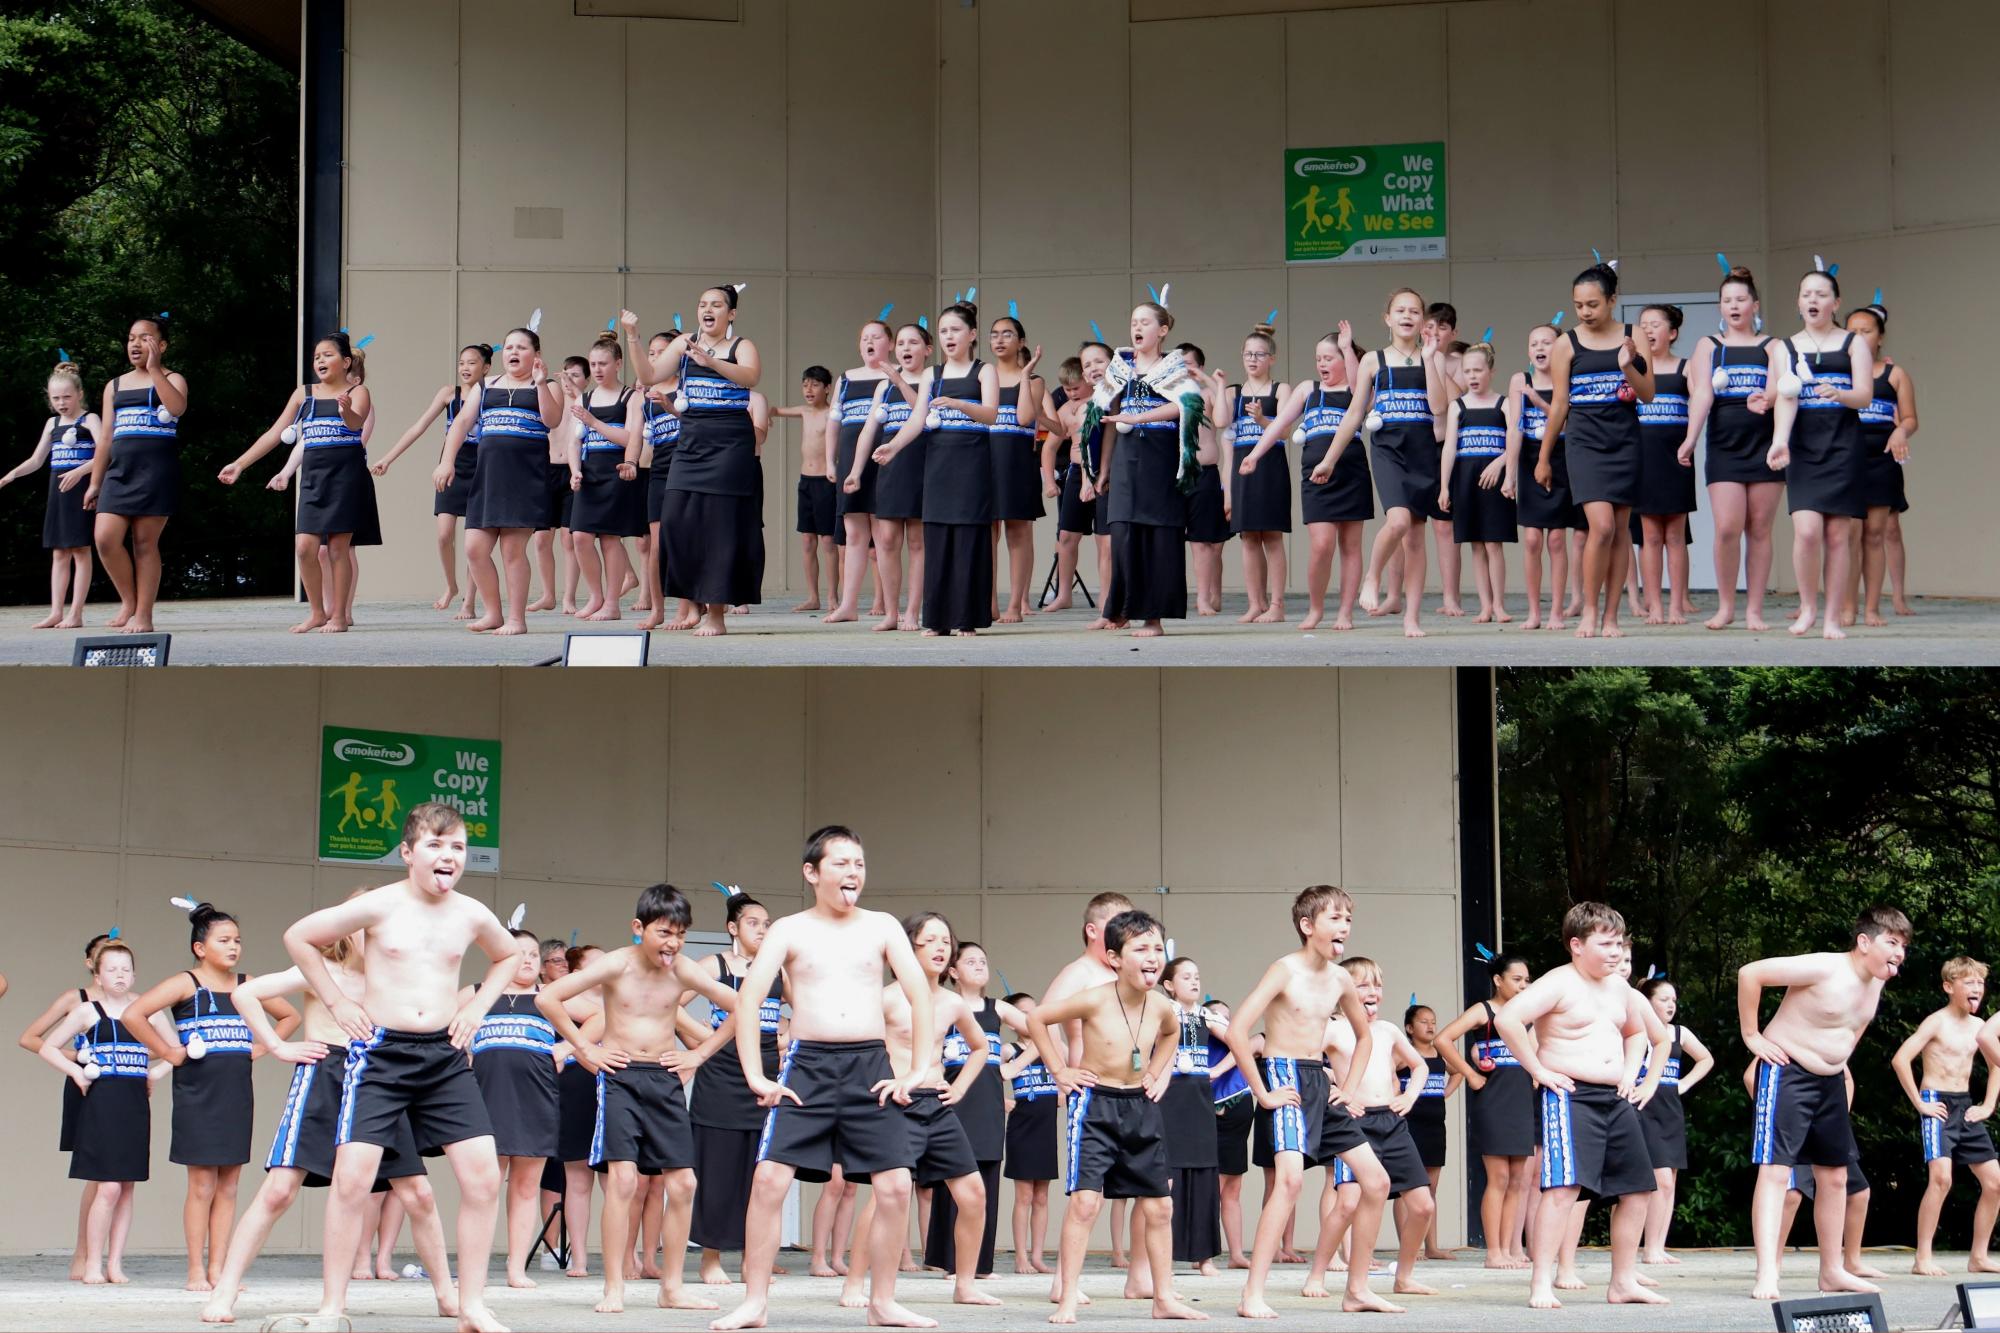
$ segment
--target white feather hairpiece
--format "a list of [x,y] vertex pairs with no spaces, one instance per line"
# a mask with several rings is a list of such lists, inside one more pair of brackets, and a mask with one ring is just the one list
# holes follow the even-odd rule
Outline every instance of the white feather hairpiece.
[[195,900],[181,896],[172,896],[169,900],[172,905],[191,915],[196,911],[199,905]]
[[529,332],[538,334],[544,313],[542,308],[538,307],[532,311],[526,326]]
[[525,902],[518,904],[508,919],[507,927],[510,932],[519,930],[525,918],[527,908]]

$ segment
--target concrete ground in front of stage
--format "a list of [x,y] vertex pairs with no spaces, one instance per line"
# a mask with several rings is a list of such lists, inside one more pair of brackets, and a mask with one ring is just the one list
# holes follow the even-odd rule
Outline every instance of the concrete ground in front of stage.
[[[1284,1327],[1432,1330],[1767,1330],[1773,1325],[1770,1303],[1748,1299],[1752,1260],[1746,1251],[1684,1252],[1681,1267],[1651,1269],[1673,1304],[1654,1307],[1607,1307],[1602,1298],[1609,1257],[1586,1250],[1580,1268],[1592,1289],[1569,1294],[1563,1311],[1541,1312],[1527,1308],[1525,1272],[1487,1272],[1469,1250],[1457,1262],[1424,1264],[1418,1276],[1441,1292],[1433,1298],[1409,1298],[1407,1318],[1341,1314],[1334,1303],[1298,1297],[1299,1268],[1279,1268],[1273,1275],[1271,1300]],[[179,1258],[155,1257],[127,1261],[134,1283],[122,1288],[86,1288],[63,1281],[66,1255],[0,1259],[0,1330],[195,1330],[202,1297],[179,1290],[185,1269]],[[653,1282],[632,1284],[624,1316],[593,1314],[602,1283],[537,1271],[538,1290],[493,1290],[495,1314],[516,1330],[702,1329],[708,1316],[655,1309]],[[949,1285],[933,1275],[906,1275],[897,1289],[907,1305],[951,1330],[1022,1330],[1047,1327],[1047,1278],[1013,1275],[1009,1258],[999,1276],[983,1285],[1007,1304],[977,1309],[949,1305]],[[1910,1277],[1908,1251],[1870,1252],[1874,1263],[1895,1275],[1882,1283],[1891,1328],[1939,1328],[1956,1304],[1955,1282],[1964,1280],[1965,1255],[1939,1255],[1951,1279]],[[254,1329],[273,1315],[314,1310],[320,1290],[316,1256],[266,1258],[253,1268],[235,1327]],[[354,1283],[349,1307],[355,1329],[431,1333],[450,1326],[437,1319],[427,1282]],[[837,1309],[838,1280],[791,1276],[775,1280],[770,1327],[777,1330],[862,1328],[863,1311]],[[1151,1326],[1147,1304],[1120,1300],[1123,1277],[1095,1255],[1085,1271],[1084,1288],[1093,1299],[1077,1328],[1111,1330]],[[1243,1328],[1233,1317],[1243,1275],[1226,1272],[1217,1278],[1177,1277],[1179,1294],[1212,1317]],[[1813,1295],[1813,1255],[1793,1252],[1786,1257],[1786,1295],[1795,1298]],[[736,1288],[703,1289],[727,1306],[742,1293]],[[802,1274],[806,1256],[789,1252],[782,1261]]]
[[[1565,633],[1477,625],[1436,615],[1435,593],[1427,601],[1426,640],[1405,640],[1397,618],[1363,619],[1354,632],[1298,631],[1304,600],[1291,598],[1287,625],[1238,625],[1243,596],[1231,593],[1220,616],[1170,623],[1165,637],[1141,641],[1123,633],[1085,631],[1094,613],[1080,610],[1032,616],[1023,625],[1001,626],[970,639],[870,632],[868,623],[826,626],[814,615],[790,613],[791,596],[729,619],[730,634],[709,640],[663,631],[651,636],[652,663],[683,666],[1142,666],[1465,666],[1740,665],[1951,666],[2000,664],[2000,600],[1924,598],[1913,617],[1894,617],[1887,629],[1856,629],[1844,643],[1792,638],[1782,628],[1796,600],[1775,598],[1768,611],[1773,630],[1709,632],[1699,624],[1653,627],[1629,624],[1625,639],[1580,641]],[[531,615],[527,635],[501,639],[471,633],[424,605],[362,603],[357,630],[340,635],[286,633],[301,615],[298,605],[279,598],[175,603],[160,608],[156,624],[171,635],[174,665],[439,666],[531,665],[562,654],[564,631],[595,632],[633,628],[636,620],[580,625],[553,612]],[[75,632],[31,630],[42,608],[0,608],[0,665],[67,665]],[[110,607],[92,603],[83,634],[103,634]]]

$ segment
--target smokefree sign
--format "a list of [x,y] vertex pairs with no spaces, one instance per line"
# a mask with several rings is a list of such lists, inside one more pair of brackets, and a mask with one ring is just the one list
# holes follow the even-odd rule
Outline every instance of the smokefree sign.
[[1286,262],[1353,262],[1428,260],[1446,258],[1446,203],[1444,143],[1436,142],[1287,150],[1285,156]]
[[493,740],[461,738],[324,726],[320,768],[319,860],[397,866],[403,819],[412,806],[440,801],[459,810],[467,822],[467,870],[495,872],[499,869],[500,814],[500,742]]

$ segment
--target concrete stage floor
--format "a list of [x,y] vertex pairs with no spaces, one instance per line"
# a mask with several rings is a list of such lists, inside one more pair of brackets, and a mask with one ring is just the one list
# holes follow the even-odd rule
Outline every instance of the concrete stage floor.
[[[1796,599],[1776,598],[1766,610],[1774,630],[1709,632],[1698,623],[1678,627],[1630,625],[1625,639],[1579,641],[1570,634],[1476,625],[1433,614],[1435,593],[1425,616],[1428,639],[1403,639],[1398,618],[1364,619],[1353,632],[1299,632],[1303,598],[1290,599],[1288,625],[1237,625],[1245,602],[1230,594],[1222,616],[1170,623],[1163,639],[1137,640],[1122,633],[1084,631],[1094,611],[1043,614],[966,639],[870,632],[867,623],[823,626],[815,615],[792,614],[790,597],[730,618],[730,634],[712,640],[665,632],[652,635],[651,662],[679,666],[1396,666],[1735,665],[1948,666],[2000,664],[2000,600],[1919,598],[1915,617],[1894,617],[1886,629],[1856,629],[1844,643],[1825,643],[1816,632],[1796,641],[1782,629]],[[531,615],[527,635],[503,639],[470,633],[425,605],[362,603],[356,631],[340,635],[286,633],[302,616],[297,605],[279,598],[175,603],[160,608],[156,624],[173,635],[173,665],[443,666],[530,665],[559,655],[572,621],[552,612]],[[46,608],[0,608],[0,665],[67,665],[75,632],[31,630]],[[112,608],[92,603],[83,633],[102,634]],[[580,626],[585,631],[631,628],[629,620]],[[1712,610],[1712,593],[1699,599]]]
[[[1433,1298],[1407,1298],[1407,1317],[1344,1315],[1327,1302],[1298,1297],[1299,1268],[1277,1269],[1271,1291],[1279,1328],[1441,1330],[1770,1330],[1771,1306],[1747,1297],[1752,1265],[1748,1252],[1684,1252],[1681,1267],[1651,1269],[1673,1304],[1653,1307],[1609,1307],[1601,1299],[1609,1258],[1601,1251],[1584,1253],[1580,1268],[1593,1289],[1571,1294],[1564,1310],[1540,1313],[1526,1307],[1526,1273],[1484,1271],[1472,1250],[1453,1263],[1424,1264],[1418,1275],[1441,1293]],[[66,1255],[0,1259],[0,1330],[195,1330],[202,1298],[179,1290],[185,1262],[168,1256],[127,1260],[133,1283],[123,1288],[85,1288],[63,1281]],[[537,1291],[494,1290],[492,1308],[515,1330],[703,1329],[709,1316],[654,1309],[652,1282],[628,1287],[626,1314],[606,1317],[592,1313],[602,1283],[539,1272]],[[1008,1258],[999,1277],[983,1285],[1007,1304],[977,1309],[949,1305],[947,1284],[933,1275],[906,1275],[897,1289],[905,1304],[953,1331],[1045,1329],[1047,1278],[1013,1275]],[[1939,1255],[1952,1278],[1920,1279],[1908,1275],[1908,1251],[1876,1251],[1871,1260],[1894,1275],[1882,1283],[1891,1328],[1934,1329],[1956,1308],[1955,1283],[1964,1277],[1965,1255]],[[313,1310],[319,1293],[317,1257],[285,1256],[260,1261],[238,1306],[238,1328],[256,1329],[272,1315]],[[431,1333],[450,1326],[437,1318],[427,1282],[355,1283],[349,1309],[355,1329]],[[771,1329],[861,1329],[865,1312],[837,1308],[838,1281],[794,1276],[776,1279]],[[1097,1255],[1085,1270],[1085,1290],[1093,1299],[1077,1328],[1107,1330],[1153,1327],[1145,1303],[1121,1301],[1122,1277]],[[1216,1279],[1177,1277],[1182,1297],[1230,1328],[1254,1327],[1233,1317],[1242,1274],[1226,1273]],[[1786,1257],[1786,1295],[1795,1298],[1813,1295],[1813,1256],[1795,1251]],[[704,1289],[726,1306],[740,1295],[741,1287]],[[805,1255],[789,1252],[783,1262],[803,1273]]]

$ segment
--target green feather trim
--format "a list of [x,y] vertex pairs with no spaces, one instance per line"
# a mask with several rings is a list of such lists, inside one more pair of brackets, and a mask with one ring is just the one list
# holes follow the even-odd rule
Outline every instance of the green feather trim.
[[[1089,476],[1089,464],[1093,461],[1089,455],[1089,442],[1101,425],[1106,414],[1093,397],[1087,402],[1079,437],[1080,443],[1076,451],[1076,460],[1085,467],[1085,475]],[[1099,461],[1103,457],[1101,445],[1096,456]],[[1089,477],[1094,486],[1097,477]]]
[[1200,467],[1198,460],[1198,431],[1203,421],[1202,396],[1195,393],[1185,393],[1179,398],[1182,414],[1180,430],[1180,457],[1177,475],[1177,487],[1182,493],[1191,495],[1197,487]]

